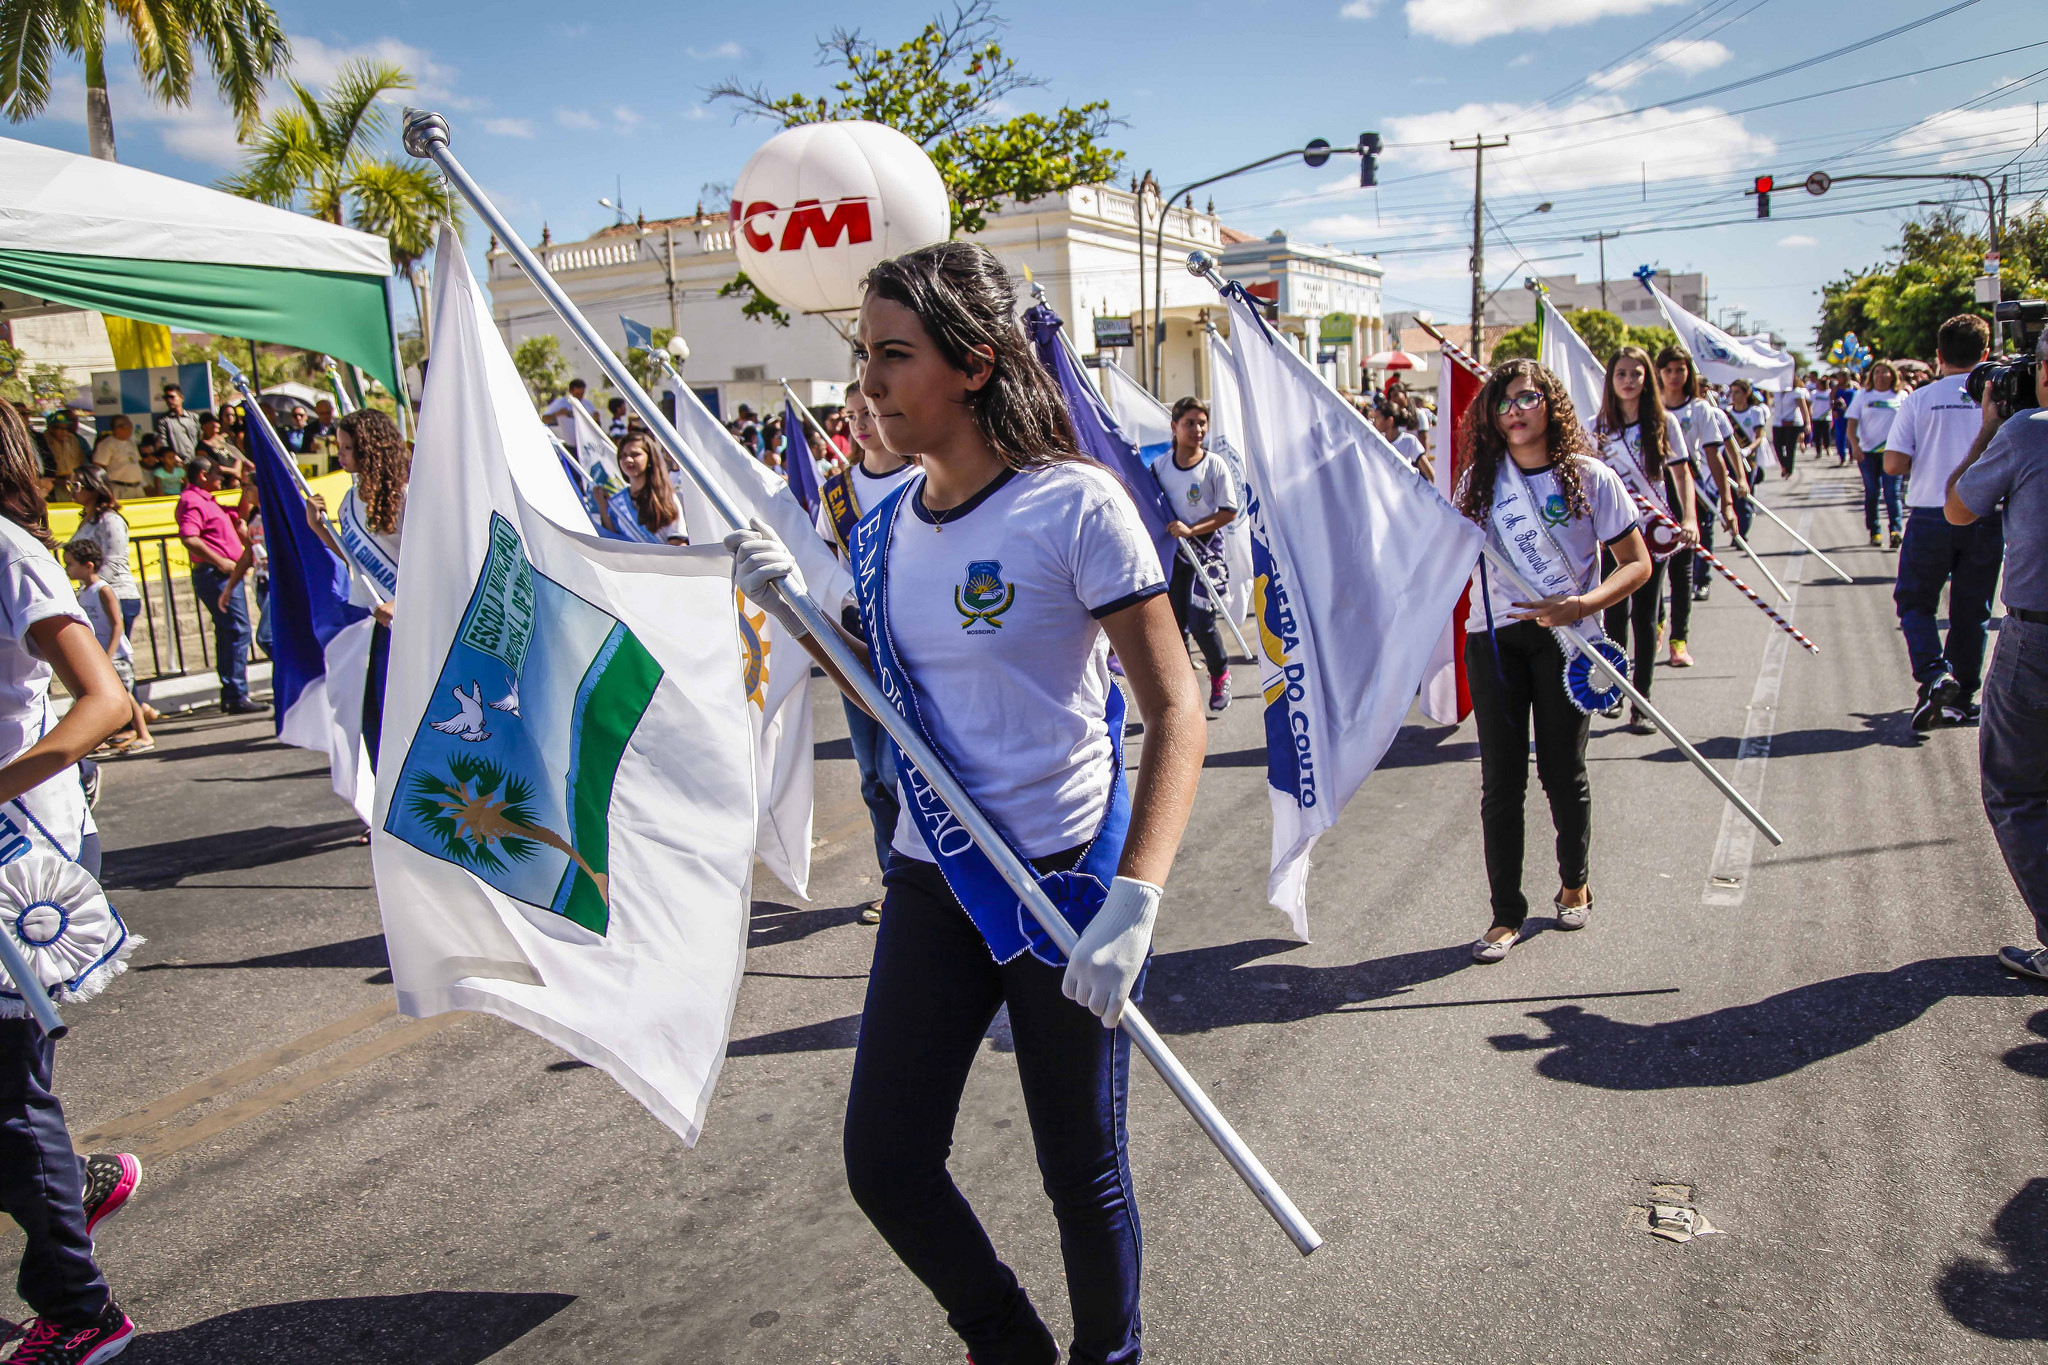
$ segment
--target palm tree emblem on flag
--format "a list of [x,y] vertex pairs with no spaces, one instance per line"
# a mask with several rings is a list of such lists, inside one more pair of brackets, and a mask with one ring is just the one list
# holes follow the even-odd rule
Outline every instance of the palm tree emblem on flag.
[[1002,626],[1000,618],[1014,603],[1016,591],[1015,584],[1005,584],[1001,576],[1000,561],[973,561],[967,565],[966,584],[955,588],[956,609],[963,617],[963,630],[979,622],[998,629]]
[[609,806],[618,768],[663,676],[659,665],[622,621],[534,569],[512,524],[494,514],[490,549],[423,716],[404,758],[385,829],[417,849],[463,868],[507,896],[565,919],[600,937],[608,931],[612,901]]

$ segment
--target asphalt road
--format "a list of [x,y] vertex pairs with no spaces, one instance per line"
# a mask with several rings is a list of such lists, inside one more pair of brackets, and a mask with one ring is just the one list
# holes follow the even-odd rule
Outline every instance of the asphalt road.
[[[1595,723],[1594,922],[1580,934],[1540,933],[1494,968],[1471,965],[1465,945],[1486,925],[1474,732],[1413,722],[1321,847],[1311,882],[1312,944],[1294,943],[1262,894],[1269,836],[1259,715],[1241,704],[1213,723],[1201,796],[1161,917],[1147,1009],[1328,1241],[1300,1259],[1154,1077],[1134,1068],[1131,1154],[1146,1233],[1146,1346],[1155,1361],[2038,1361],[2048,1340],[2048,993],[2004,975],[1988,956],[2027,924],[1978,805],[1974,731],[1909,732],[1910,683],[1888,593],[1891,556],[1863,546],[1848,474],[1830,469],[1764,493],[1857,577],[1842,585],[1771,527],[1755,535],[1824,655],[1771,653],[1769,624],[1723,584],[1694,615],[1695,669],[1658,669],[1654,698],[1712,759],[1754,792],[1787,842],[1746,846],[1717,795],[1666,743]],[[840,1119],[871,941],[856,911],[877,889],[838,708],[820,686],[816,900],[802,905],[763,877],[730,1055],[700,1146],[687,1151],[603,1076],[506,1024],[469,1014],[416,1023],[393,1018],[368,859],[316,756],[274,744],[265,721],[213,718],[164,725],[158,754],[109,766],[101,808],[109,886],[145,945],[132,975],[74,1015],[57,1074],[75,1134],[145,1156],[141,1194],[99,1237],[106,1269],[145,1333],[127,1357],[143,1363],[920,1362],[962,1358],[939,1313],[850,1203],[839,1164]],[[1038,1178],[1001,1019],[962,1103],[953,1167],[1056,1330],[1066,1318],[1055,1230]],[[1630,1224],[1657,1184],[1681,1185],[1718,1233],[1676,1245]],[[1551,884],[1545,811],[1532,801],[1529,888],[1539,906]]]

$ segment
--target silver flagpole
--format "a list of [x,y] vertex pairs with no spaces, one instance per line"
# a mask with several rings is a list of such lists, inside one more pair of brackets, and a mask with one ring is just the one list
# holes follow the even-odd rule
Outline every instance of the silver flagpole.
[[332,356],[322,355],[323,368],[335,397],[341,415],[346,415],[354,410],[354,404],[350,399],[342,382],[338,366]]
[[68,1031],[53,1002],[16,943],[12,926],[0,927],[0,965],[14,984],[43,1033],[52,1040],[62,1039]]
[[[746,513],[665,416],[450,151],[447,121],[437,113],[407,109],[403,117],[403,142],[410,155],[434,162],[492,229],[549,304],[702,491],[729,526],[747,526]],[[773,588],[804,624],[865,707],[912,760],[1062,953],[1071,951],[1079,936],[1049,900],[1028,866],[1013,853],[922,736],[886,700],[876,682],[818,603],[783,579]],[[1126,1005],[1120,1025],[1249,1188],[1305,1256],[1321,1245],[1321,1238],[1135,1006]]]
[[[1557,632],[1602,675],[1618,686],[1631,703],[1674,743],[1682,753],[1774,846],[1783,844],[1782,836],[1649,702],[1620,671],[1581,638],[1577,631],[1567,629]],[[1541,597],[1494,547],[1490,531],[1481,551],[1510,584],[1532,601]],[[1227,283],[1216,270],[1215,260],[1207,252],[1190,252],[1188,266],[1190,273],[1206,278],[1221,292]],[[1399,465],[1419,480],[1423,477],[1403,460]],[[1450,414],[1441,414],[1442,420],[1450,420]]]
[[837,452],[837,447],[831,441],[830,435],[826,432],[805,403],[797,397],[785,378],[779,378],[778,382],[789,402],[802,417],[807,425],[825,442],[827,449]]
[[[314,494],[305,478],[271,426],[244,373],[230,360],[222,356],[216,361],[228,372],[231,382],[243,399],[249,419],[260,424],[302,496],[310,501]],[[342,559],[352,578],[360,582],[374,601],[381,604],[387,600],[378,585],[344,553]],[[322,513],[322,521],[336,546],[344,544],[332,516]]]
[[1790,601],[1790,595],[1784,587],[1743,537],[1730,527],[1730,534],[1734,542],[1749,559],[1754,567],[1770,584],[1783,601]]
[[1763,513],[1809,552],[1816,556],[1826,567],[1845,583],[1854,583],[1855,579],[1817,548],[1812,542],[1795,530],[1762,501],[1751,496],[1749,500],[1752,506]]

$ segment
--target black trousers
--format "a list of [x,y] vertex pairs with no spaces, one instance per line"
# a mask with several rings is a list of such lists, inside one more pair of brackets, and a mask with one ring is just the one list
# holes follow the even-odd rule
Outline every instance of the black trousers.
[[1773,444],[1782,476],[1789,479],[1795,466],[1799,444],[1805,433],[1804,428],[1797,425],[1778,425],[1773,428]]
[[[1627,598],[1607,608],[1603,615],[1603,627],[1608,637],[1630,652],[1632,659],[1631,682],[1647,698],[1652,687],[1657,645],[1657,621],[1666,568],[1664,563],[1653,562],[1651,577]],[[1601,558],[1603,580],[1615,569],[1615,559],[1603,548]]]
[[1227,659],[1213,610],[1193,607],[1191,601],[1195,570],[1183,555],[1176,554],[1169,586],[1169,598],[1178,624],[1182,631],[1192,634],[1212,678],[1223,677],[1227,671]]
[[1585,757],[1590,719],[1572,704],[1564,689],[1562,648],[1549,631],[1529,621],[1500,626],[1491,638],[1484,631],[1467,635],[1467,670],[1479,740],[1482,779],[1481,824],[1494,925],[1520,930],[1529,908],[1521,886],[1530,727],[1533,714],[1537,772],[1552,810],[1560,884],[1566,887],[1585,886],[1589,880],[1591,796]]

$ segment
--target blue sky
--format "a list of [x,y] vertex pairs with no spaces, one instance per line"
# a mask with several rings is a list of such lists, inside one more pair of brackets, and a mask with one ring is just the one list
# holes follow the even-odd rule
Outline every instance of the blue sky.
[[[1207,191],[1232,226],[1385,252],[1387,309],[1423,306],[1450,320],[1468,315],[1472,157],[1449,152],[1450,138],[1510,133],[1510,147],[1488,155],[1488,288],[1533,272],[1597,275],[1595,247],[1577,238],[1604,229],[1629,234],[1607,244],[1610,277],[1644,264],[1708,271],[1713,310],[1737,309],[1807,344],[1822,282],[1879,259],[1916,201],[1966,198],[1953,184],[1843,184],[1821,199],[1781,190],[1765,223],[1742,192],[1756,173],[2001,170],[2014,177],[2013,208],[2048,191],[2048,137],[2035,141],[2048,88],[2048,37],[2030,0],[1976,0],[1952,15],[1823,63],[1811,59],[1942,11],[1956,0],[1320,0],[1302,4],[1043,1],[1006,5],[1008,49],[1047,85],[1016,98],[1021,109],[1106,98],[1126,123],[1113,134],[1131,173],[1150,168],[1169,189],[1319,135],[1342,145],[1370,128],[1387,138],[1379,191],[1357,190],[1355,160],[1261,172]],[[730,181],[770,128],[705,102],[704,88],[728,74],[778,92],[828,89],[814,43],[840,23],[893,43],[931,16],[932,3],[622,6],[359,1],[347,7],[275,3],[292,36],[301,77],[316,85],[351,55],[385,56],[407,67],[454,126],[458,153],[530,239],[546,221],[559,241],[581,236],[611,220],[597,200],[622,182],[626,206],[654,217],[688,211],[712,185]],[[151,107],[122,66],[112,95],[122,160],[157,171],[212,182],[238,161],[229,120],[208,93],[182,111]],[[82,152],[82,91],[74,67],[63,74],[49,112],[5,133]],[[1700,93],[1796,63],[1801,69],[1701,100]]]

